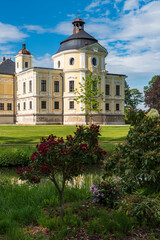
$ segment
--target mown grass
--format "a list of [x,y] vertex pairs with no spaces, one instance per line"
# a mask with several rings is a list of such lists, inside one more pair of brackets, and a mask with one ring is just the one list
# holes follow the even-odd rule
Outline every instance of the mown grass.
[[[64,138],[68,135],[73,134],[76,129],[76,126],[0,126],[0,144],[11,143],[22,143],[20,144],[27,143],[37,143],[40,141],[41,137],[45,137],[51,134],[55,135],[59,137],[64,137]],[[124,141],[129,130],[129,126],[101,126],[100,130],[101,136],[99,141],[102,142],[109,142],[111,143],[122,142]]]

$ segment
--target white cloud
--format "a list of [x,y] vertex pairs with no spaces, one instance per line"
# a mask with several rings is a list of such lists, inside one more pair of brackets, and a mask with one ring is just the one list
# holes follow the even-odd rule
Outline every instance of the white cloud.
[[36,67],[40,67],[53,68],[53,63],[51,59],[51,55],[48,53],[47,53],[43,56],[39,56],[41,57],[34,58],[33,63],[34,66]]
[[76,17],[76,15],[75,14],[67,14],[67,17],[71,18],[73,21]]
[[129,10],[138,9],[139,7],[139,0],[126,0],[124,6],[124,11]]
[[44,29],[44,28],[38,25],[25,25],[22,27],[26,29],[30,32],[33,32],[34,31],[38,33],[38,34],[42,34],[48,31],[48,29]]
[[23,33],[24,32],[21,32],[18,28],[14,26],[9,24],[5,24],[1,22],[0,23],[0,43],[5,43],[12,42],[23,41],[21,40],[25,38],[29,36],[28,35]]
[[90,11],[94,8],[99,6],[100,4],[100,0],[94,0],[96,1],[92,1],[91,4],[88,5],[85,9],[85,11]]

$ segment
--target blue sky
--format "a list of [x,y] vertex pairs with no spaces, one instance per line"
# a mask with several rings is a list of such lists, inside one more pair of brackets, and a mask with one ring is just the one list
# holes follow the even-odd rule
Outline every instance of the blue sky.
[[141,90],[154,75],[160,74],[160,0],[155,1],[151,0],[100,0],[79,1],[71,0],[63,0],[59,1],[49,0],[30,0],[26,1],[12,0],[1,1],[0,30],[0,57],[11,57],[14,61],[14,57],[21,48],[23,42],[27,43],[27,48],[34,56],[34,66],[53,67],[51,57],[59,48],[60,42],[72,34],[72,22],[77,16],[79,12],[82,19],[86,22],[85,26],[85,30],[97,39],[101,45],[107,48],[109,53],[106,59],[106,70],[112,73],[119,73],[128,75],[127,80],[131,88],[135,87]]

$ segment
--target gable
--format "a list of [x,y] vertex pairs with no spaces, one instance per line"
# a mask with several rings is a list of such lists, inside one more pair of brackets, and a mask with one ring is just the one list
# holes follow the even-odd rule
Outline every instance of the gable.
[[93,43],[95,44],[91,44],[80,49],[81,50],[90,51],[94,52],[98,52],[105,53],[107,55],[108,54],[107,50],[98,43]]

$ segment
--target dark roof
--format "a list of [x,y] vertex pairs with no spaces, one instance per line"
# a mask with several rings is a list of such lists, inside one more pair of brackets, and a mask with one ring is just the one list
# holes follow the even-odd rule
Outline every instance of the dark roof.
[[14,62],[10,59],[8,59],[0,63],[0,74],[7,74],[14,75],[15,71],[15,62]]
[[69,37],[60,43],[61,45],[57,52],[58,53],[66,50],[75,49],[79,49],[86,46],[91,44],[99,42],[96,39],[90,35],[82,29],[78,33],[74,34],[73,34]]
[[123,76],[128,77],[126,75],[120,74],[107,73],[106,76],[108,75],[119,76]]

